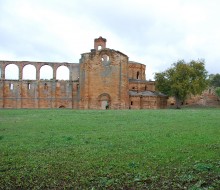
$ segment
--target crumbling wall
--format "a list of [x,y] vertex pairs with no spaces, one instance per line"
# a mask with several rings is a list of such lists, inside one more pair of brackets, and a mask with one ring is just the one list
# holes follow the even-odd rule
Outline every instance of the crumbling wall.
[[[0,108],[57,108],[61,107],[70,108],[77,108],[77,91],[79,72],[79,64],[63,63],[51,63],[43,62],[5,61],[0,61],[1,70],[0,87]],[[23,70],[26,65],[33,65],[36,69],[36,80],[23,80]],[[17,66],[19,70],[17,80],[7,79],[5,77],[5,72],[6,66],[12,64]],[[44,80],[40,79],[40,68],[45,65],[50,65],[53,69],[53,78],[50,80]],[[69,70],[69,80],[56,80],[57,69],[61,66],[67,66]]]

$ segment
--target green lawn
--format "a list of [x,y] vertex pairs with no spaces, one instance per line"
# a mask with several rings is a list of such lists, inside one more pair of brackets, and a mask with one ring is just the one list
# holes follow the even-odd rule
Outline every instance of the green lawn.
[[220,189],[220,109],[145,110],[108,110],[104,111],[59,109],[47,110],[33,110],[27,109],[11,110],[1,109],[0,114],[0,189],[106,189],[190,189],[194,190],[201,189]]

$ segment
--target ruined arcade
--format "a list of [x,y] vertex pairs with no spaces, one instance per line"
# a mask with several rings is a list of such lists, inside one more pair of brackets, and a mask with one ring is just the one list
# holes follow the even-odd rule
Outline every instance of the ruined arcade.
[[[167,105],[167,96],[155,91],[155,86],[154,82],[146,80],[145,75],[146,66],[143,64],[135,62],[129,60],[128,56],[118,51],[112,49],[106,48],[106,39],[100,37],[94,40],[94,49],[87,53],[82,54],[79,63],[32,62],[28,61],[0,61],[0,108],[62,108],[85,109],[150,109],[165,108]],[[28,65],[32,65],[35,69],[35,80],[28,80],[23,78],[23,74],[24,68]],[[6,79],[7,67],[12,64],[17,66],[18,70],[18,79]],[[62,65],[69,69],[69,80],[57,80],[57,72]],[[52,78],[49,80],[41,79],[40,75],[41,69],[46,65],[52,67]]]

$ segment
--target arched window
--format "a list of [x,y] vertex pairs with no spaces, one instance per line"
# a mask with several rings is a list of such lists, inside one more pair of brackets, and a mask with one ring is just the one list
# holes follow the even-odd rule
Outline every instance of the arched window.
[[45,65],[41,67],[40,72],[40,79],[47,79],[48,80],[53,79],[53,70],[51,66]]
[[23,69],[23,75],[22,79],[27,80],[36,80],[36,68],[32,65],[28,64],[30,65],[26,65]]
[[69,80],[70,76],[69,78],[70,75],[69,68],[65,66],[61,66],[59,67],[58,67],[56,75],[56,79],[59,80]]
[[19,69],[17,65],[13,64],[10,64],[6,66],[5,71],[5,79],[18,80],[19,78]]
[[102,59],[101,57],[102,63],[105,67],[106,66],[110,64],[110,59],[108,55],[102,55]]

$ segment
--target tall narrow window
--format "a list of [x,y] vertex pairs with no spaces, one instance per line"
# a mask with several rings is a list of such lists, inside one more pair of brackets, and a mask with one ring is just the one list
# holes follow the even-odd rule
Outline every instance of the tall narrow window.
[[139,70],[137,73],[137,79],[139,79]]
[[147,89],[147,85],[145,85],[145,92]]
[[10,83],[9,86],[10,90],[13,90],[14,87],[12,83]]
[[131,101],[131,105],[133,105],[133,101]]
[[28,90],[32,89],[31,88],[31,86],[29,82],[27,85]]

